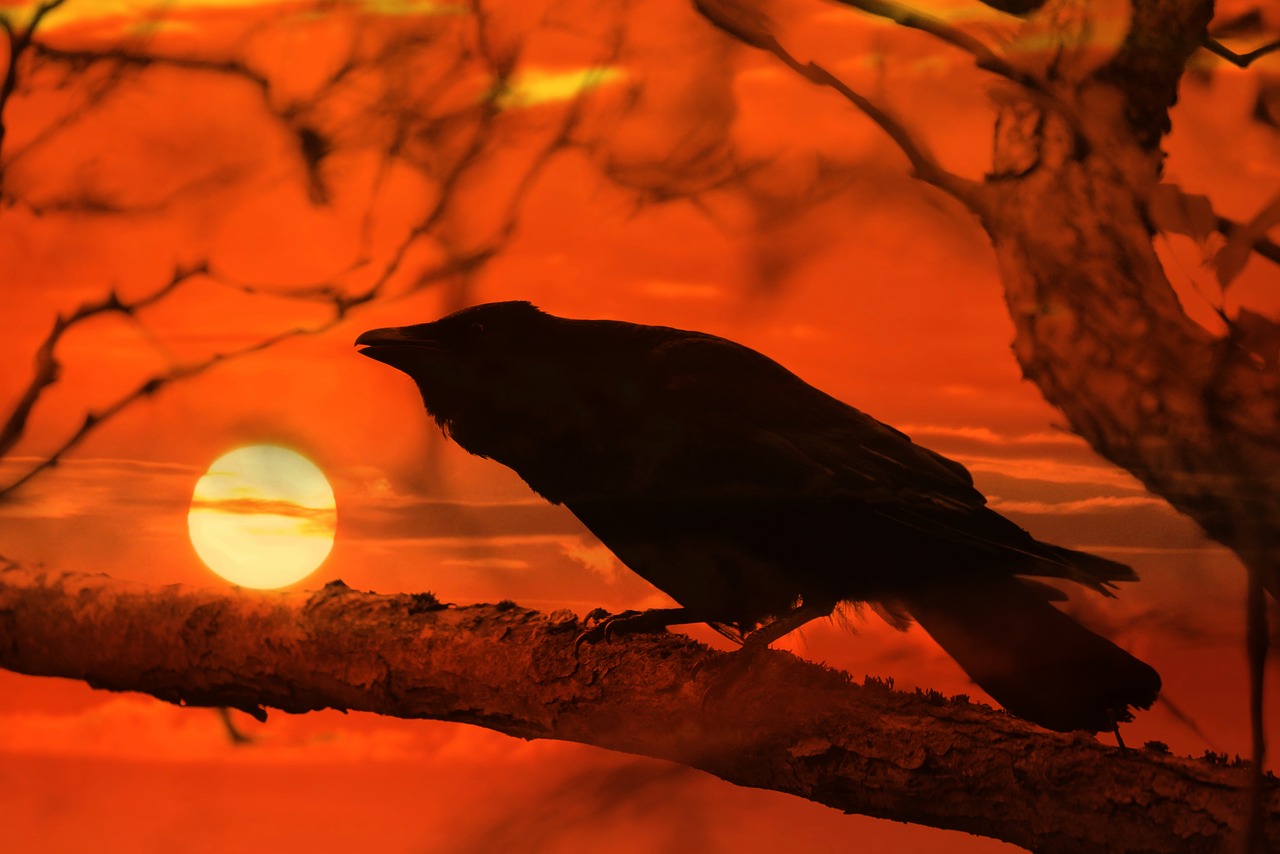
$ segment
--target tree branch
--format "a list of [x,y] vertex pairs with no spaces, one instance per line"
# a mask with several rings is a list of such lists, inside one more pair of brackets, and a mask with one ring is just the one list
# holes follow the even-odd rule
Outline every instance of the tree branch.
[[1206,37],[1203,43],[1203,47],[1212,53],[1230,62],[1240,68],[1246,68],[1254,61],[1273,52],[1280,51],[1280,40],[1269,43],[1244,54],[1236,53],[1219,41],[1211,37]]
[[[46,0],[38,5],[26,27],[17,31],[7,15],[0,14],[0,28],[4,31],[8,44],[8,64],[3,78],[0,82],[0,151],[2,151],[7,128],[4,116],[5,109],[18,83],[18,65],[23,55],[31,45],[34,34],[46,16],[61,6],[67,0]],[[3,171],[0,169],[0,187],[3,183]]]
[[984,5],[1012,15],[1020,16],[1026,16],[1038,10],[1045,4],[1046,0],[980,0]]
[[[430,594],[374,595],[331,582],[321,592],[290,594],[148,586],[115,581],[103,575],[45,575],[13,567],[0,572],[0,666],[23,673],[81,679],[100,689],[141,691],[178,704],[234,706],[264,719],[266,706],[297,713],[329,707],[469,723],[520,737],[566,740],[679,762],[739,784],[789,793],[847,811],[987,835],[1044,852],[1226,850],[1237,823],[1245,776],[1242,768],[1170,756],[1156,749],[1121,751],[1086,737],[1050,733],[986,707],[936,694],[895,692],[875,679],[853,685],[846,675],[778,651],[762,654],[734,677],[729,656],[668,632],[583,648],[581,665],[574,665],[574,640],[582,625],[565,610],[548,616],[507,603],[462,607],[442,606]],[[1280,844],[1280,792],[1270,779],[1267,795],[1268,835]]]
[[[59,377],[61,366],[56,357],[55,350],[63,335],[82,322],[101,314],[116,313],[135,318],[137,312],[165,298],[192,277],[207,273],[206,265],[201,263],[187,268],[180,267],[176,269],[168,282],[150,294],[133,301],[122,300],[113,289],[102,299],[83,304],[67,316],[58,315],[51,330],[36,351],[34,375],[0,430],[0,457],[5,456],[24,434],[27,421],[33,408],[46,388],[56,382]],[[8,490],[0,490],[1,497]]]
[[751,26],[748,22],[734,18],[706,0],[694,0],[694,7],[715,27],[744,43],[769,52],[810,82],[833,89],[865,114],[886,133],[907,157],[917,178],[948,193],[979,213],[984,205],[979,183],[963,178],[945,169],[936,158],[901,122],[815,62],[803,63],[783,47],[773,35],[764,28]]
[[835,0],[838,4],[850,7],[874,16],[886,19],[906,28],[918,30],[934,37],[973,56],[979,68],[1006,78],[1033,91],[1047,92],[1043,82],[1035,76],[1016,68],[982,41],[942,20],[915,9],[886,0]]
[[[1276,264],[1280,264],[1280,246],[1263,235],[1254,237],[1250,245],[1252,251]],[[1218,231],[1228,238],[1248,229],[1248,225],[1240,223],[1225,217],[1218,216],[1216,226]]]
[[[357,289],[332,280],[305,286],[284,288],[235,282],[211,270],[207,264],[177,270],[168,284],[134,303],[123,301],[112,291],[103,299],[83,305],[67,317],[60,316],[37,351],[35,374],[0,430],[0,459],[23,437],[29,416],[47,388],[58,380],[60,366],[55,351],[64,334],[83,321],[103,313],[116,312],[135,318],[138,311],[165,298],[191,276],[201,275],[249,294],[269,293],[274,296],[323,303],[332,308],[333,315],[320,323],[282,331],[233,351],[220,353],[153,375],[106,406],[86,413],[84,420],[43,459],[7,484],[0,484],[0,501],[37,475],[51,467],[101,426],[140,400],[154,394],[166,385],[200,374],[224,362],[267,349],[287,339],[326,332],[360,306],[389,298],[388,287],[415,245],[444,223],[459,186],[473,169],[479,168],[492,144],[491,130],[502,110],[495,102],[488,102],[471,109],[479,111],[477,131],[455,163],[441,176],[439,196],[427,215],[400,240],[371,282]],[[518,178],[495,231],[486,241],[416,272],[405,293],[411,293],[448,278],[468,276],[495,255],[513,238],[523,199],[556,153],[568,145],[588,95],[584,90],[572,100],[554,136],[539,149]],[[116,49],[92,52],[60,50],[33,43],[30,47],[44,57],[78,65],[107,61],[146,68],[159,63],[186,70],[234,75],[252,81],[266,96],[270,81],[238,62],[142,54]],[[502,81],[510,70],[489,59],[494,78]],[[608,59],[615,60],[620,47],[614,44]],[[334,79],[347,72],[340,69]]]
[[[343,321],[352,310],[379,298],[384,279],[365,292],[349,296],[334,289],[324,295],[333,308],[332,316],[314,325],[285,330],[230,351],[215,354],[152,376],[104,407],[87,413],[79,427],[41,460],[8,484],[0,485],[0,502],[40,473],[57,465],[65,455],[79,445],[94,431],[140,400],[153,395],[165,386],[199,375],[223,363],[264,351],[290,339],[324,333]],[[8,452],[23,433],[27,417],[47,386],[56,381],[60,367],[54,355],[54,348],[64,332],[73,324],[98,314],[115,311],[132,316],[137,310],[161,299],[193,275],[203,274],[222,282],[202,265],[176,271],[170,282],[152,294],[131,303],[123,303],[113,292],[101,301],[84,305],[67,319],[59,318],[49,336],[37,352],[37,373],[0,433],[0,459]],[[484,248],[475,253],[448,260],[421,272],[415,280],[415,289],[459,275],[466,275],[492,257],[497,248]],[[237,286],[248,292],[254,292],[249,286]]]
[[[833,0],[838,3],[877,17],[885,18],[903,27],[924,32],[971,55],[979,69],[998,75],[1022,87],[1028,98],[1040,107],[1059,114],[1073,132],[1077,144],[1082,148],[1081,155],[1092,144],[1085,130],[1085,124],[1075,106],[1062,98],[1044,79],[1029,71],[1019,68],[981,40],[941,19],[889,0]],[[1004,4],[996,2],[986,4],[1013,14],[1025,15],[1035,11],[1043,4],[1043,0],[1013,0]]]

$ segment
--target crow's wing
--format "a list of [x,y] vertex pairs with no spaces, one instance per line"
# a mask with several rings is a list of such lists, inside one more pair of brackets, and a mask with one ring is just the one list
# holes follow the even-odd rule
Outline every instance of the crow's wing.
[[[902,554],[918,554],[925,543],[953,566],[979,566],[988,571],[1067,577],[1100,590],[1107,582],[1135,578],[1130,568],[1122,564],[1042,543],[988,507],[964,466],[911,441],[906,435],[812,387],[775,362],[749,348],[711,336],[685,336],[655,348],[648,361],[650,390],[642,417],[650,419],[649,434],[665,434],[662,462],[645,474],[653,494],[696,506],[701,497],[691,491],[755,497],[773,508],[790,508],[824,525],[857,519],[864,535],[901,538]],[[716,502],[715,494],[705,494],[700,500]]]

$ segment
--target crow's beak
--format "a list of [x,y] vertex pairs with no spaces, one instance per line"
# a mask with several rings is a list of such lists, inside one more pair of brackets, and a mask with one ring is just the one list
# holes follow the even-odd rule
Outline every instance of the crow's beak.
[[369,330],[361,334],[355,341],[356,346],[366,345],[371,346],[403,344],[413,343],[413,339],[400,328],[388,327]]
[[359,353],[384,363],[395,366],[411,351],[436,350],[442,349],[439,342],[407,333],[404,328],[389,327],[370,330],[363,333],[356,339],[355,345],[362,348]]

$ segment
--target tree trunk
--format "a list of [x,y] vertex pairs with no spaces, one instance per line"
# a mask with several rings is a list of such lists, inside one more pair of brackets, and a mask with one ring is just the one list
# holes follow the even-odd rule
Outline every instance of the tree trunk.
[[[568,611],[547,616],[509,603],[463,607],[440,606],[429,594],[385,596],[356,592],[336,582],[311,595],[141,586],[88,575],[41,575],[13,568],[0,573],[0,666],[23,673],[81,679],[98,688],[141,691],[174,703],[234,706],[264,717],[263,705],[295,713],[330,707],[470,723],[520,737],[568,740],[690,765],[736,784],[786,792],[850,812],[990,836],[1044,852],[1140,851],[1171,852],[1226,851],[1232,843],[1244,800],[1245,768],[1169,756],[1158,749],[1125,750],[1102,745],[1090,736],[1049,733],[1003,713],[933,692],[899,693],[876,681],[853,685],[846,675],[773,650],[743,663],[678,635],[663,633],[584,647],[576,667],[573,643],[582,626]],[[1280,788],[1267,789],[1267,834],[1280,845]]]
[[983,222],[992,238],[1016,334],[1014,352],[1025,373],[1096,451],[1137,476],[1148,489],[1197,521],[1210,536],[1228,546],[1280,597],[1277,538],[1280,533],[1280,377],[1273,358],[1251,352],[1238,336],[1216,337],[1186,315],[1154,251],[1146,203],[1162,172],[1159,142],[1169,126],[1168,112],[1188,57],[1202,43],[1213,6],[1209,0],[1188,3],[1165,0],[1135,0],[1129,35],[1109,62],[1080,80],[1065,71],[1049,76],[1056,95],[1076,117],[1075,125],[1049,110],[1021,104],[1023,135],[997,132],[995,159],[1004,169],[985,184]]

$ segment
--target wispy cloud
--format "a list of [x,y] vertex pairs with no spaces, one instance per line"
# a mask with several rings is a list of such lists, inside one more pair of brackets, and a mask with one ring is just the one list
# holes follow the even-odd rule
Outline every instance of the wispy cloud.
[[1175,512],[1163,500],[1149,496],[1098,496],[1084,499],[1054,502],[1006,500],[996,497],[989,498],[989,506],[1001,512],[1009,512],[1033,514],[1049,514],[1068,515],[1104,512],[1142,507],[1153,507],[1165,509],[1171,514]]
[[1235,559],[1226,547],[1213,543],[1209,543],[1202,545],[1161,547],[1153,546],[1128,546],[1100,543],[1083,543],[1073,547],[1083,551],[1090,552],[1116,554],[1168,554],[1172,555],[1195,554],[1217,555]]
[[1049,458],[1012,457],[1008,458],[961,454],[949,454],[953,458],[974,472],[990,473],[1021,480],[1044,481],[1054,483],[1087,484],[1144,492],[1144,487],[1131,475],[1115,467],[1082,463],[1075,463]]
[[[107,473],[113,471],[187,473],[198,473],[204,471],[196,466],[181,463],[114,458],[69,458],[59,460],[58,469],[71,471],[86,470],[97,473]],[[21,469],[27,466],[43,462],[46,458],[35,456],[11,456],[0,460],[0,470],[10,467]]]
[[644,295],[663,299],[682,300],[713,300],[722,299],[726,295],[723,287],[709,283],[662,280],[648,280],[639,287]]
[[362,538],[364,544],[388,547],[420,547],[427,544],[445,548],[469,547],[481,542],[494,547],[507,547],[556,544],[563,542],[563,534],[551,534],[454,536],[446,535],[428,535],[418,536]]
[[487,557],[473,559],[453,558],[445,559],[440,562],[442,566],[453,566],[482,569],[505,569],[518,570],[529,569],[531,565],[528,561],[521,559],[511,559]]
[[1055,445],[1084,446],[1084,439],[1064,431],[1041,431],[1017,434],[1003,434],[986,427],[957,426],[921,424],[898,425],[898,429],[912,437],[925,436],[962,439],[985,444],[998,445]]
[[580,537],[560,543],[564,555],[586,567],[590,571],[600,576],[610,583],[616,583],[623,568],[617,557],[605,545],[587,538]]
[[321,508],[308,506],[284,499],[270,499],[242,496],[233,498],[193,498],[191,505],[192,510],[205,511],[242,515],[271,515],[322,521],[335,519],[336,512],[334,508]]
[[[87,515],[102,515],[118,511],[121,506],[128,506],[138,512],[169,512],[188,503],[198,470],[194,467],[180,464],[118,459],[68,459],[30,483],[0,507],[0,516],[37,519],[66,519]],[[12,457],[0,461],[0,481],[6,482],[43,458],[35,457]]]

